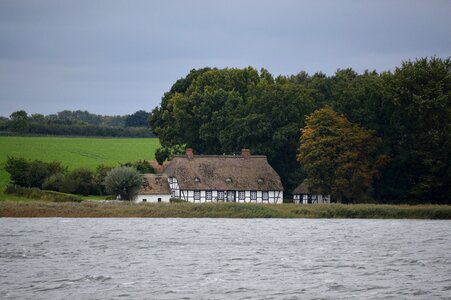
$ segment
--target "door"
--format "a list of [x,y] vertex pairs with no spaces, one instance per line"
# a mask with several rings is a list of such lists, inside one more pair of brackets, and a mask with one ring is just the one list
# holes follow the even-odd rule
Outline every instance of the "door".
[[227,202],[236,202],[236,198],[235,191],[227,191]]

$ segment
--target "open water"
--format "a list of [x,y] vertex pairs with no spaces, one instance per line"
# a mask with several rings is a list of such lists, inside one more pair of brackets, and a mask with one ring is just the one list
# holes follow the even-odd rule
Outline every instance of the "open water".
[[229,219],[64,219],[60,218],[24,219],[0,219],[0,299],[282,299],[451,299],[451,221],[393,220]]

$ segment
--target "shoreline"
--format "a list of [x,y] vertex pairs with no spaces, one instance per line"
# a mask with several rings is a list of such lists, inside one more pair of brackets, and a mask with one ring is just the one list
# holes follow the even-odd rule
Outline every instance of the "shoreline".
[[101,203],[94,201],[84,201],[80,203],[68,202],[61,203],[38,201],[19,202],[15,201],[0,201],[0,217],[23,218],[48,217],[82,218],[206,218],[312,218],[387,219],[424,219],[451,220],[451,205],[397,205],[375,204],[317,204],[309,205],[287,204],[274,205],[268,204],[211,203],[202,204],[182,203],[159,204],[111,203]]

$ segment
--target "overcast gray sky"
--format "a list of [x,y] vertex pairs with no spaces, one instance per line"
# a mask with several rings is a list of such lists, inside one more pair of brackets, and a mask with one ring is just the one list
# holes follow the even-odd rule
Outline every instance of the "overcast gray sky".
[[244,67],[267,68],[272,74],[295,74],[303,70],[311,74],[321,71],[331,75],[339,68],[351,67],[360,72],[366,69],[381,71],[392,70],[404,60],[435,55],[443,58],[451,56],[451,1],[380,1],[283,1],[245,0],[213,1],[94,1],[0,0],[0,115],[6,116],[21,108],[30,113],[53,113],[66,109],[75,110],[79,109],[101,114],[129,114],[141,109],[148,111],[160,103],[161,98],[176,80],[186,75],[190,69],[205,67]]

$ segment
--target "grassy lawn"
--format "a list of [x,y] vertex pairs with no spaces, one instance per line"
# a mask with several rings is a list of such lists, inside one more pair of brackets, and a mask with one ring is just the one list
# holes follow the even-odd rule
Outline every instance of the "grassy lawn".
[[91,169],[95,169],[97,165],[102,164],[112,166],[122,162],[134,161],[142,159],[153,160],[155,151],[160,146],[158,138],[104,138],[88,137],[84,138],[80,137],[26,137],[0,136],[0,189],[2,192],[9,181],[9,175],[4,169],[4,165],[8,156],[24,157],[30,159],[36,159],[44,161],[60,161],[71,169],[79,167],[85,167]]
[[21,202],[36,201],[36,200],[24,197],[12,195],[5,194],[2,192],[4,191],[0,192],[0,202],[2,201],[6,201]]

